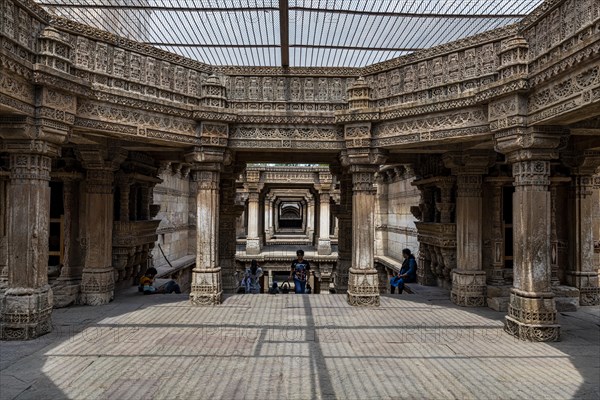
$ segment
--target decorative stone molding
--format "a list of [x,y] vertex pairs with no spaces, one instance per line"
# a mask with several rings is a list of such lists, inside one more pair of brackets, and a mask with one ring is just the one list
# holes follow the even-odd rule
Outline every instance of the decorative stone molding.
[[65,73],[69,74],[71,67],[71,57],[72,47],[70,43],[64,38],[62,33],[53,27],[46,27],[38,38],[38,45],[39,49],[38,56],[38,63]]
[[452,274],[452,282],[451,299],[454,304],[467,307],[482,307],[486,305],[486,275],[485,271],[473,271],[455,270]]
[[348,276],[348,303],[353,306],[379,306],[380,304],[378,271],[376,269],[366,270],[350,268]]
[[545,298],[530,298],[521,296],[514,288],[511,294],[509,306],[505,324],[505,329],[508,333],[521,339],[538,342],[557,341],[560,339],[560,327],[556,322],[556,310],[553,297]]
[[47,284],[38,289],[26,288],[8,288],[0,298],[0,340],[30,340],[51,332],[52,328],[51,316],[53,301],[53,295],[51,287]]
[[362,76],[361,76],[347,89],[348,95],[348,102],[350,110],[355,110],[369,108],[370,102],[370,93],[371,89]]
[[227,105],[226,91],[225,87],[217,76],[213,74],[204,80],[201,90],[202,96],[200,99],[200,104],[205,107],[225,108]]

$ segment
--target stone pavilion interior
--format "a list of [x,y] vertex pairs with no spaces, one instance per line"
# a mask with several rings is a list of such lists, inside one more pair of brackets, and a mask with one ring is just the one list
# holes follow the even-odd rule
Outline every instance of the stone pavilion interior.
[[[562,332],[556,313],[600,305],[600,3],[596,0],[526,1],[531,10],[487,13],[505,24],[479,26],[443,40],[392,51],[386,44],[344,45],[303,44],[294,40],[299,28],[291,17],[310,12],[334,18],[329,24],[360,12],[310,9],[292,1],[266,2],[256,9],[234,12],[279,17],[275,44],[197,45],[154,37],[152,27],[132,35],[127,24],[166,7],[143,1],[133,2],[118,14],[109,6],[79,6],[60,1],[0,0],[0,340],[34,339],[51,332],[53,310],[76,305],[103,306],[134,287],[148,267],[158,268],[159,277],[177,279],[194,306],[218,306],[239,290],[240,274],[255,258],[264,270],[263,290],[286,276],[297,249],[303,249],[312,266],[310,279],[315,295],[342,294],[352,307],[379,307],[381,296],[389,292],[389,278],[402,267],[402,249],[410,248],[417,257],[417,285],[445,288],[452,303],[466,308],[487,307],[503,313],[506,333],[530,341],[558,341]],[[331,64],[310,64],[310,60],[330,60],[328,51],[368,54],[354,65],[333,54]],[[403,14],[372,10],[364,14],[386,18]],[[219,16],[226,11],[216,8],[209,11]],[[235,51],[255,58],[237,58]]]

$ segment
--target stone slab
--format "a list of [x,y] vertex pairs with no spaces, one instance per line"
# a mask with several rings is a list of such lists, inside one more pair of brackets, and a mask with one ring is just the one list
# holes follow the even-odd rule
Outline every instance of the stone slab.
[[[133,290],[119,295],[112,303],[97,307],[75,306],[53,312],[54,332],[31,342],[0,342],[0,355],[10,354],[10,361],[0,363],[0,399],[68,398],[73,399],[137,398],[170,399],[261,399],[274,397],[284,399],[377,399],[418,398],[445,399],[516,398],[598,398],[600,394],[600,332],[597,325],[600,307],[585,307],[576,312],[558,313],[563,334],[560,343],[531,343],[517,340],[503,331],[504,314],[484,308],[464,308],[450,304],[448,291],[413,284],[414,294],[382,295],[380,307],[362,308],[348,306],[345,295],[234,295],[226,297],[222,305],[213,307],[192,307],[185,295],[142,296]],[[410,369],[411,378],[402,372]]]

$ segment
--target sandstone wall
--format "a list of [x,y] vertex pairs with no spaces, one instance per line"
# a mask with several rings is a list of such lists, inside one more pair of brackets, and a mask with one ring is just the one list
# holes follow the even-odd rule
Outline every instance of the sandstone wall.
[[[418,206],[419,202],[419,193],[417,189],[411,185],[413,177],[402,177],[402,178],[378,184],[377,226],[376,247],[379,255],[389,256],[398,260],[402,260],[402,248],[408,248],[416,254],[418,250],[417,233],[415,225],[415,219],[410,210],[410,206]],[[387,196],[381,195],[387,191]]]
[[165,266],[167,263],[158,246],[159,243],[170,262],[192,253],[193,250],[190,245],[195,227],[191,225],[190,214],[194,214],[192,195],[190,191],[190,181],[186,176],[185,178],[179,173],[173,173],[169,171],[161,173],[160,178],[163,179],[163,183],[156,186],[154,190],[154,204],[160,204],[161,207],[156,219],[162,219],[157,232],[159,237],[157,245],[153,251],[154,263],[155,267]]

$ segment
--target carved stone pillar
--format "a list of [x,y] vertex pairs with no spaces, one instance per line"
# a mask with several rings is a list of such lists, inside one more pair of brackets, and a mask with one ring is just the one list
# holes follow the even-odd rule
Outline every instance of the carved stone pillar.
[[217,163],[201,163],[194,166],[193,180],[197,185],[196,203],[197,211],[196,238],[197,247],[196,265],[192,272],[192,282],[190,300],[193,305],[215,305],[221,303],[222,293],[221,269],[218,263],[219,257],[218,253],[219,229],[219,184],[221,165]]
[[593,189],[594,176],[600,164],[600,152],[592,151],[586,151],[577,156],[566,157],[566,164],[571,167],[571,171],[574,176],[571,184],[569,196],[569,249],[570,261],[566,276],[567,284],[580,289],[580,306],[600,305],[600,285],[598,271],[594,263],[594,230],[593,213],[594,207],[600,207],[593,200]]
[[505,326],[507,332],[520,338],[535,341],[554,341],[559,339],[560,329],[556,319],[556,307],[551,285],[550,229],[551,201],[549,188],[550,182],[550,160],[559,157],[556,149],[560,144],[562,133],[560,129],[534,127],[526,129],[515,129],[506,133],[496,135],[496,148],[507,155],[507,159],[512,165],[515,189],[513,197],[514,257],[514,278]]
[[133,182],[127,177],[123,175],[117,175],[116,182],[119,188],[120,205],[119,216],[119,220],[122,222],[129,222],[130,216],[130,189]]
[[146,220],[150,219],[150,205],[152,201],[152,197],[151,195],[152,191],[152,187],[146,183],[141,185],[140,195],[141,199],[140,200],[141,205],[139,219],[142,220]]
[[377,166],[369,165],[353,165],[349,168],[352,175],[353,192],[352,201],[352,224],[353,228],[352,245],[352,266],[349,271],[348,296],[348,302],[355,306],[379,306],[379,289],[378,274],[374,266],[374,212],[376,191],[374,187],[374,180]]
[[566,182],[570,182],[570,178],[566,177],[550,177],[551,185],[550,184],[551,201],[551,232],[550,236],[551,242],[551,283],[553,287],[560,286],[560,281],[558,273],[560,268],[559,263],[559,257],[561,250],[561,244],[558,237],[557,217],[557,211],[558,193],[559,187]]
[[236,229],[235,222],[244,210],[244,206],[235,204],[236,188],[236,183],[234,170],[234,166],[227,166],[221,174],[220,187],[219,242],[219,265],[221,269],[223,290],[226,293],[233,293],[238,283],[235,277]]
[[0,209],[0,294],[4,292],[8,284],[8,239],[7,234],[8,226],[7,215],[9,207],[8,200],[8,188],[9,182],[6,176],[0,176],[0,202],[3,206]]
[[341,166],[337,165],[330,165],[331,172],[337,175],[340,185],[340,204],[334,207],[334,212],[338,220],[339,229],[338,244],[338,259],[333,276],[335,292],[339,293],[346,293],[348,286],[348,272],[350,268],[352,259],[352,176],[342,170]]
[[458,187],[456,209],[457,249],[457,269],[453,272],[451,298],[454,303],[463,306],[484,306],[486,297],[485,288],[486,275],[482,268],[482,196],[481,192],[482,176],[478,174],[462,174],[457,177]]
[[259,191],[251,191],[248,195],[248,235],[246,241],[246,254],[251,255],[256,255],[261,253],[261,244],[258,232],[259,216]]
[[436,182],[436,186],[440,189],[441,195],[441,201],[436,202],[436,208],[440,213],[440,223],[452,223],[452,213],[455,209],[455,205],[452,201],[452,190],[454,186],[454,179],[443,179]]
[[95,305],[107,304],[114,298],[114,277],[115,271],[112,264],[112,248],[114,205],[113,195],[114,179],[115,172],[127,155],[125,150],[114,148],[101,148],[97,146],[90,147],[86,146],[76,149],[77,153],[86,171],[85,191],[86,195],[85,203],[84,244],[86,248],[84,267],[82,275],[80,304]]
[[64,225],[64,231],[63,258],[61,271],[54,292],[54,308],[64,307],[73,304],[78,301],[79,297],[82,268],[81,249],[79,245],[79,205],[80,201],[79,194],[79,180],[82,178],[79,173],[63,173],[57,173],[56,178],[60,179],[63,183]]
[[492,187],[492,229],[491,245],[492,247],[492,267],[491,276],[489,280],[490,285],[501,286],[505,284],[504,275],[504,255],[505,249],[504,245],[503,222],[503,206],[502,201],[503,191],[503,187],[506,182],[506,178],[487,178],[486,180]]
[[266,195],[264,202],[264,230],[265,240],[271,239],[272,233],[272,196]]
[[483,250],[482,235],[482,175],[486,173],[488,168],[492,163],[495,156],[485,153],[466,152],[457,154],[449,153],[444,156],[444,162],[457,177],[456,220],[457,247],[456,251],[457,269],[453,271],[451,298],[455,304],[463,306],[484,306],[486,302],[486,274],[482,267],[482,254]]
[[311,245],[314,245],[314,236],[315,226],[314,228],[315,220],[315,202],[312,197],[307,200],[307,211],[306,215],[307,221],[307,233],[308,237],[311,242]]
[[51,312],[53,304],[53,293],[49,285],[47,276],[50,203],[50,180],[51,158],[59,155],[59,147],[50,143],[34,140],[6,142],[4,150],[9,152],[10,184],[7,193],[8,210],[7,214],[8,262],[8,287],[0,299],[0,340],[25,340],[34,338],[52,331]]
[[320,255],[327,255],[331,254],[330,224],[330,194],[327,190],[319,194],[320,206],[319,223],[319,230],[318,253]]

